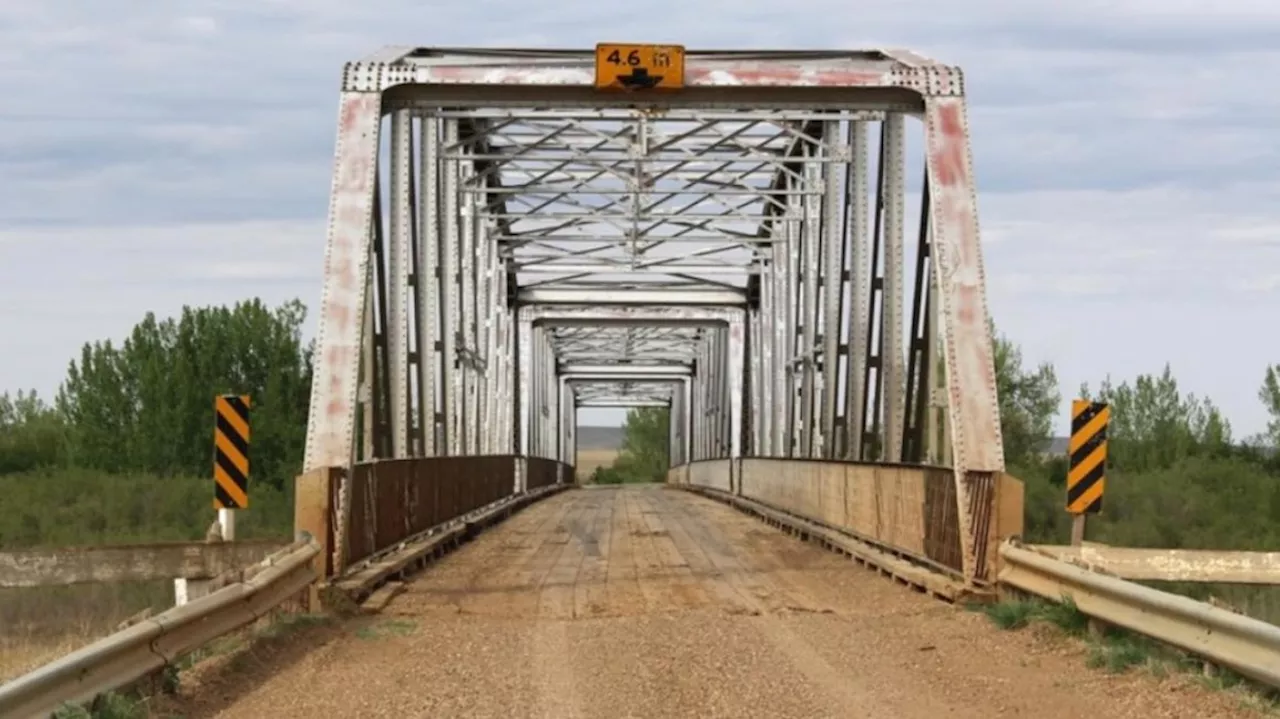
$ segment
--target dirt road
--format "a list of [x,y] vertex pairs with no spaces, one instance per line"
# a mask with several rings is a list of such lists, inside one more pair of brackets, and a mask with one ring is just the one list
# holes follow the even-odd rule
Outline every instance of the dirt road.
[[1016,717],[1067,719],[1115,717],[1257,717],[1230,694],[1204,689],[1185,677],[1159,681],[1141,672],[1118,676],[1087,668],[1080,647],[1049,632],[996,630],[985,617],[915,593],[825,550],[798,541],[712,500],[660,487],[590,488],[568,492],[526,509],[420,575],[378,615],[302,631],[287,642],[195,676],[172,711],[185,717],[540,717],[560,719],[642,717],[825,718],[912,719]]

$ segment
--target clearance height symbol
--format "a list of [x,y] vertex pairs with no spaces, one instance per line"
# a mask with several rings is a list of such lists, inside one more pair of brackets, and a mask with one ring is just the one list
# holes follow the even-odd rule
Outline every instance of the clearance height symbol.
[[627,91],[648,90],[674,90],[684,87],[685,47],[678,45],[660,45],[601,43],[596,46],[595,59],[595,87],[601,90]]
[[249,420],[250,398],[246,395],[222,395],[215,398],[214,470],[215,488],[214,506],[218,509],[248,509],[247,487],[249,471],[250,424]]
[[1069,441],[1069,465],[1067,479],[1067,511],[1075,515],[1096,514],[1101,511],[1104,491],[1107,448],[1107,432],[1110,416],[1110,407],[1105,403],[1074,399],[1072,406],[1071,434]]

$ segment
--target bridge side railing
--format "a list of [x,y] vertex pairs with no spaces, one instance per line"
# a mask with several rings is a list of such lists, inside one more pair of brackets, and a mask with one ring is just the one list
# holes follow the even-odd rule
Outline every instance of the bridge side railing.
[[354,464],[351,468],[321,468],[298,477],[295,502],[295,528],[309,532],[322,546],[316,561],[316,572],[325,579],[340,576],[411,540],[485,508],[530,492],[573,482],[573,466],[550,459],[515,455],[429,457],[371,461]]
[[[964,570],[953,472],[951,468],[887,463],[858,463],[828,460],[765,458],[699,460],[670,469],[668,483],[710,489],[749,499],[841,532],[874,547],[907,558],[939,573],[963,580]],[[1022,481],[1000,473],[995,479],[989,510],[985,514],[987,545],[978,549],[985,571],[977,579],[989,581],[995,577],[999,541],[1022,533]]]

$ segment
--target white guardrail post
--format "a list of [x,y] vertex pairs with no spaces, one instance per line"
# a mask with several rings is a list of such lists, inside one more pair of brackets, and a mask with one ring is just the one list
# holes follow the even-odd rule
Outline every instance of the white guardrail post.
[[320,548],[309,534],[302,532],[295,543],[244,571],[247,578],[150,618],[82,648],[0,686],[0,718],[47,717],[67,702],[79,703],[134,682],[216,638],[255,621],[289,598],[297,595],[317,579],[311,561]]
[[1272,687],[1280,688],[1280,627],[1185,597],[1161,591],[1069,564],[1012,543],[1005,543],[999,548],[1003,566],[999,576],[1000,583],[1055,601],[1069,597],[1084,614],[1169,644]]

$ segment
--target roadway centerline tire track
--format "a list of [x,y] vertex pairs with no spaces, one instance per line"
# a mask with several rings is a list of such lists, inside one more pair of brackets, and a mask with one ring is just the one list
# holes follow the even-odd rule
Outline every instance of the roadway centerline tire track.
[[[553,563],[542,575],[536,589],[538,600],[533,629],[529,634],[528,653],[541,715],[547,719],[576,719],[583,716],[568,634],[569,621],[573,618],[574,587],[585,553],[580,542],[575,537],[573,528],[583,514],[593,515],[599,508],[600,500],[590,492],[574,492],[574,510],[567,513],[562,523],[555,525],[557,537],[564,528],[565,540],[560,546]],[[574,551],[580,554],[575,560]]]
[[[719,573],[722,580],[755,615],[750,623],[760,635],[784,655],[792,666],[832,701],[845,708],[848,713],[844,716],[877,719],[883,715],[883,707],[878,707],[872,688],[858,678],[838,671],[815,648],[785,625],[771,610],[768,589],[752,577],[752,572],[730,551],[724,551],[729,545],[712,535],[712,525],[717,524],[716,530],[733,523],[734,517],[726,516],[729,509],[691,501],[694,497],[682,498],[677,521],[690,539],[702,539],[696,545],[706,559]],[[726,517],[718,522],[717,513]]]

